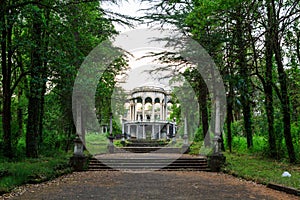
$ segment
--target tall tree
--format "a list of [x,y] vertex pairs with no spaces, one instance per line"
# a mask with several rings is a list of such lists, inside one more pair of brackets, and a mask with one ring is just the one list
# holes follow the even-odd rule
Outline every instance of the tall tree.
[[36,0],[37,5],[32,5],[32,31],[32,43],[30,59],[31,59],[30,72],[30,87],[28,107],[28,117],[26,139],[26,153],[27,157],[31,157],[36,158],[38,155],[38,146],[39,128],[41,113],[41,107],[44,89],[43,88],[44,83],[45,71],[43,63],[43,53],[45,49],[43,42],[43,31],[44,33],[43,24],[43,19],[44,11],[41,5],[38,4],[42,1],[40,0]]
[[273,82],[273,57],[272,36],[274,32],[273,29],[273,25],[274,21],[272,19],[273,14],[274,10],[273,9],[270,1],[266,1],[267,7],[267,14],[268,18],[265,36],[265,58],[266,62],[265,79],[264,85],[265,97],[266,112],[268,123],[269,146],[270,154],[272,157],[276,157],[277,152],[276,145],[276,140],[274,128],[274,117],[273,96],[273,86],[272,88]]
[[12,92],[11,87],[12,65],[12,36],[13,24],[10,18],[12,18],[12,12],[14,11],[9,9],[10,4],[9,1],[2,1],[1,4],[0,16],[1,38],[1,63],[3,79],[2,78],[3,96],[3,115],[2,119],[3,129],[4,134],[3,135],[3,140],[4,142],[3,149],[7,157],[12,157],[13,155],[11,140],[11,104]]

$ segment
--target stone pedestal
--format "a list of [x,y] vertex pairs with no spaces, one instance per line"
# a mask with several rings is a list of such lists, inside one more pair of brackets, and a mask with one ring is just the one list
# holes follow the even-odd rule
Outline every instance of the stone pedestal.
[[114,145],[109,144],[108,147],[108,151],[110,154],[114,153]]
[[208,164],[212,172],[220,172],[221,168],[224,164],[226,160],[226,157],[221,153],[217,153],[219,154],[213,154],[209,156],[208,157]]
[[70,159],[70,163],[74,171],[84,171],[86,169],[87,165],[87,157],[83,155],[73,155]]
[[111,135],[107,138],[109,139],[109,143],[107,147],[108,148],[108,152],[110,153],[114,153],[114,146],[113,141],[114,137]]

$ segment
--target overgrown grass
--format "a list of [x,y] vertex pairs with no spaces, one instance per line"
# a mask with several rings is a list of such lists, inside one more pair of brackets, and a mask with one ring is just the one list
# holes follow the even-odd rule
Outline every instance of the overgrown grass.
[[90,134],[86,134],[85,140],[87,149],[92,155],[97,154],[106,153],[107,151],[108,140],[105,134],[88,133]]
[[6,193],[10,191],[17,186],[28,183],[38,183],[53,179],[54,178],[64,174],[72,172],[71,166],[69,165],[69,161],[70,155],[62,153],[60,156],[52,157],[43,157],[36,159],[26,159],[22,161],[14,162],[9,162],[5,161],[0,163],[0,194]]
[[[255,156],[247,154],[229,153],[225,153],[226,159],[226,164],[223,170],[227,173],[249,180],[264,184],[273,183],[279,184],[298,189],[300,189],[300,165],[293,165],[283,162],[276,161],[271,159],[264,158],[260,156]],[[284,171],[287,171],[293,176],[289,177],[283,177],[281,176]]]

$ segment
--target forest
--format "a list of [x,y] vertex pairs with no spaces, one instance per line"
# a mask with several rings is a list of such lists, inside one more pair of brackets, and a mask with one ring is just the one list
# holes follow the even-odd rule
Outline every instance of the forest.
[[[217,0],[213,1],[203,0],[156,0],[152,1],[140,0],[143,4],[149,3],[149,7],[144,10],[145,15],[137,18],[101,8],[103,3],[121,5],[121,1],[81,0],[1,0],[0,5],[0,44],[1,48],[0,61],[1,72],[0,99],[1,122],[0,135],[0,160],[16,160],[24,158],[38,158],[42,156],[72,151],[76,130],[72,112],[72,90],[76,76],[81,64],[92,49],[105,40],[112,40],[118,33],[115,28],[114,23],[132,27],[134,23],[157,24],[162,27],[170,25],[183,32],[199,43],[211,56],[222,76],[226,92],[226,112],[224,129],[222,133],[224,151],[232,152],[248,152],[281,161],[296,163],[300,161],[300,89],[300,4],[298,0]],[[97,113],[100,122],[109,120],[110,100],[116,81],[115,77],[130,67],[125,56],[117,60],[102,76],[95,95],[97,100],[96,106],[103,109]],[[194,140],[202,140],[207,132],[210,119],[210,105],[212,101],[202,76],[191,68],[183,72],[183,76],[190,82],[197,96],[200,114],[199,119],[200,123]]]

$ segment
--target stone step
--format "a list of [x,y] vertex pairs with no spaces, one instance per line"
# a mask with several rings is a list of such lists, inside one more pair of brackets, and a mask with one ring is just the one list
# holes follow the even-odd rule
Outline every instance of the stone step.
[[127,147],[115,148],[116,150],[116,152],[120,152],[118,149],[122,151],[122,150],[127,152],[138,153],[151,153],[149,152],[155,153],[153,152],[158,151],[160,153],[181,153],[182,148],[172,147],[152,147],[146,146],[148,147]]
[[173,170],[183,170],[204,171],[208,171],[210,170],[208,166],[206,158],[180,158],[176,160],[166,159],[138,159],[101,159],[101,161],[94,158],[91,158],[89,165],[89,170],[93,171],[102,170]]
[[144,142],[149,143],[167,143],[170,141],[168,140],[156,140],[142,139],[129,139],[128,142],[135,143],[146,143]]
[[165,146],[169,144],[169,141],[153,140],[148,140],[143,139],[139,140],[128,140],[128,144],[127,145],[135,146],[142,145],[150,145],[150,146],[154,145]]
[[101,162],[114,163],[152,163],[162,163],[160,162],[167,163],[205,163],[208,161],[204,158],[180,158],[176,160],[171,159],[155,158],[146,158],[148,159],[140,158],[136,158],[123,159],[125,158],[119,159],[121,158],[104,159],[102,158],[98,160],[94,158],[90,160],[90,163],[97,163]]
[[129,143],[125,146],[128,147],[164,147],[168,144],[153,143],[149,143],[143,142],[145,143]]

